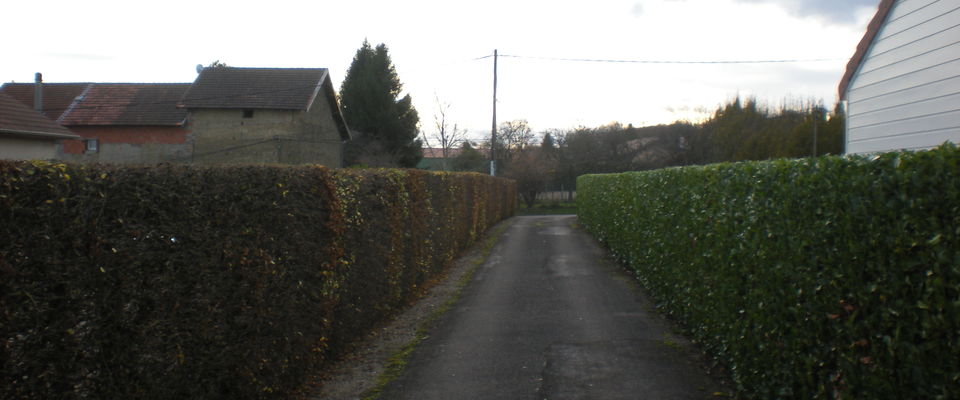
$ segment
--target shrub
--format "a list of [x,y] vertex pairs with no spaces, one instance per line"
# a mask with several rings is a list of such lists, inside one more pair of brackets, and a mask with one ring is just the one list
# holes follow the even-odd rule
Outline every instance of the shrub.
[[960,199],[960,151],[950,144],[932,151],[893,153],[869,157],[828,157],[677,168],[641,173],[584,176],[578,180],[580,220],[625,263],[658,301],[660,307],[683,323],[710,354],[727,366],[741,393],[752,398],[953,398],[960,392]]
[[[74,398],[237,398],[288,398],[318,366],[349,348],[349,344],[414,296],[424,282],[442,272],[444,267],[479,231],[513,212],[512,182],[469,174],[430,175],[413,171],[333,172],[321,167],[239,167],[201,168],[175,166],[128,168],[0,161],[0,334],[0,397],[21,399]],[[495,209],[479,221],[473,215]]]

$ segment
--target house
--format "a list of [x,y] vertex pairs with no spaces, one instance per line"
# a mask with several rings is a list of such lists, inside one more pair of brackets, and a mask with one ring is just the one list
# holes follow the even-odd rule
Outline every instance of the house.
[[422,157],[416,166],[417,169],[436,171],[486,172],[489,172],[489,151],[486,149],[476,149],[471,146],[463,147],[448,148],[444,158],[444,152],[442,148],[422,148]]
[[13,98],[0,93],[0,159],[29,160],[34,159],[51,160],[56,158],[62,141],[68,139],[77,139],[78,136],[32,109]]
[[65,140],[57,159],[73,162],[138,163],[181,162],[188,161],[192,151],[189,134],[185,126],[187,111],[176,106],[191,84],[88,83],[42,83],[39,79],[34,84],[6,84],[0,89],[0,93],[6,93],[25,104],[37,104],[45,115],[79,136],[79,140]]
[[883,152],[901,149],[927,149],[949,141],[960,144],[960,0],[883,0],[865,35],[848,65],[839,87],[840,96],[847,106],[846,154]]
[[422,148],[422,157],[416,167],[418,169],[438,171],[450,171],[454,170],[454,161],[462,152],[462,148],[451,148],[447,149],[446,157],[444,157],[444,153],[442,148]]
[[224,162],[293,164],[314,163],[336,168],[342,165],[343,144],[351,138],[344,119],[327,69],[296,69],[209,67],[204,69],[184,95],[179,106],[188,111],[188,128],[193,134],[193,163],[220,163]]
[[219,67],[203,69],[194,83],[43,83],[39,75],[34,83],[8,83],[0,87],[0,93],[5,93],[27,106],[36,105],[40,112],[80,137],[75,140],[65,140],[54,158],[75,162],[126,163],[271,163],[294,164],[312,163],[341,167],[343,143],[351,138],[339,106],[327,69],[268,69]]

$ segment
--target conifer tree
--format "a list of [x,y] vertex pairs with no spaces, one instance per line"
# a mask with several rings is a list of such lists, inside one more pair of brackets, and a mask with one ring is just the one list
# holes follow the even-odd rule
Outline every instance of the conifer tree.
[[415,167],[422,156],[421,143],[418,137],[419,118],[409,95],[399,98],[402,90],[402,85],[389,55],[387,46],[381,43],[374,48],[366,40],[357,52],[341,86],[340,101],[344,117],[354,137],[345,147],[345,158],[348,165],[363,164],[376,167]]

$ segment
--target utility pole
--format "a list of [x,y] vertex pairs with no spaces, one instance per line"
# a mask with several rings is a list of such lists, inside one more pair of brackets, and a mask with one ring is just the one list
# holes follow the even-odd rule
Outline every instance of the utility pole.
[[813,157],[817,157],[817,143],[819,116],[820,107],[815,105],[813,112]]
[[495,151],[496,141],[497,119],[496,113],[497,109],[497,72],[498,52],[495,48],[493,57],[494,61],[493,82],[493,100],[492,125],[490,147],[490,176],[496,176],[496,164]]

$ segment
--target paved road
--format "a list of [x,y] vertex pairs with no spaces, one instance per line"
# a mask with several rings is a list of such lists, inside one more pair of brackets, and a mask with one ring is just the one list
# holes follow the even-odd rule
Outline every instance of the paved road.
[[485,264],[480,267],[458,303],[441,318],[433,332],[415,349],[402,376],[386,387],[382,399],[705,399],[722,390],[700,367],[690,351],[683,348],[635,289],[635,285],[609,261],[591,238],[575,227],[576,216],[548,216],[544,217],[515,217]]

